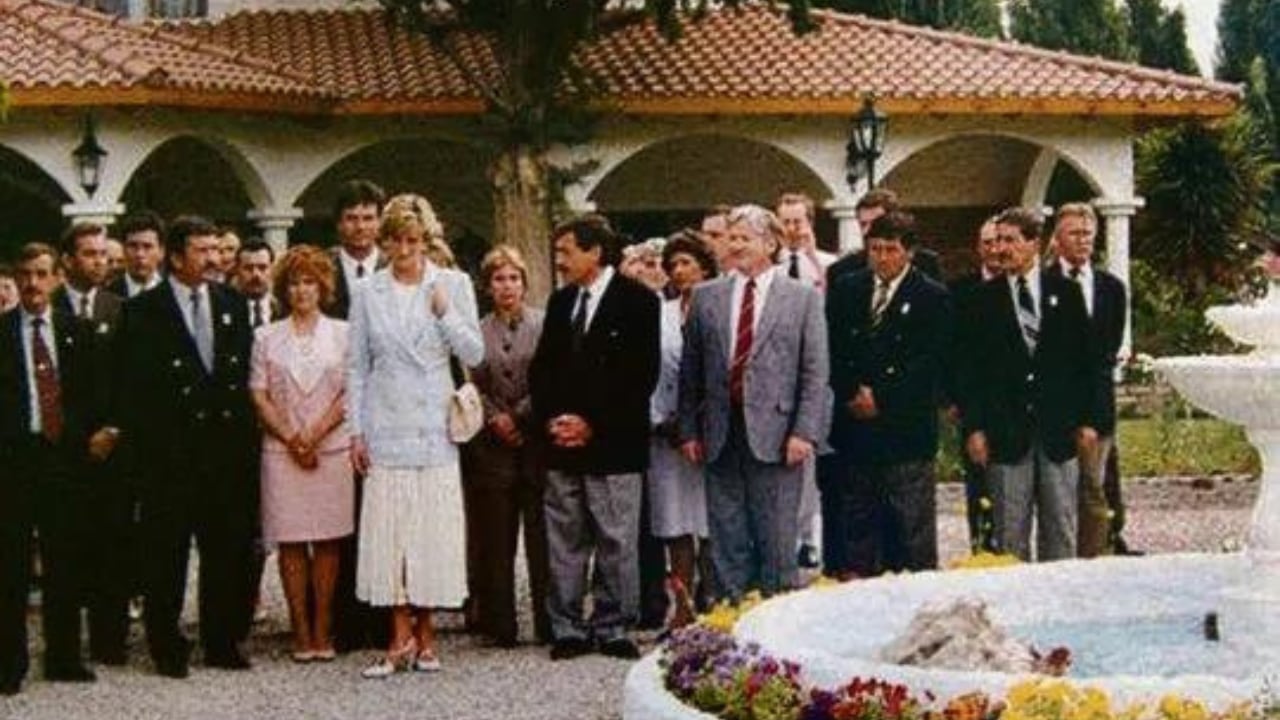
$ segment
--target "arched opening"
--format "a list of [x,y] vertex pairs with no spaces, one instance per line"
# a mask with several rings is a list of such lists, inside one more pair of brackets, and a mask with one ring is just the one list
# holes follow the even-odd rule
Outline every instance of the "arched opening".
[[243,176],[225,154],[209,143],[196,137],[182,136],[167,141],[156,148],[134,172],[121,195],[121,201],[129,211],[149,209],[168,219],[185,214],[199,215],[226,227],[234,228],[243,235],[253,235],[256,231],[246,214],[255,205]]
[[[782,192],[803,192],[811,196],[819,206],[832,195],[819,176],[802,162],[775,146],[744,138],[722,135],[690,135],[655,143],[637,152],[608,173],[589,194],[600,211],[608,214],[620,230],[637,239],[667,234],[681,227],[697,224],[707,208],[717,204],[757,203],[770,208]],[[838,243],[835,221],[825,211],[819,210],[815,231],[823,248],[834,249]]]
[[353,152],[332,165],[311,182],[293,204],[303,209],[304,217],[290,232],[292,241],[328,245],[335,243],[333,207],[339,187],[351,179],[368,179],[378,184],[390,195],[406,192],[418,193],[429,200],[444,224],[447,238],[461,265],[469,269],[476,268],[493,235],[493,211],[492,192],[485,175],[491,159],[480,148],[457,142],[419,138],[381,142]]
[[6,208],[0,215],[0,260],[10,260],[24,243],[33,241],[56,242],[66,222],[61,212],[61,205],[71,202],[71,198],[58,183],[37,164],[13,149],[0,145],[0,208]]
[[[880,185],[895,191],[903,203],[917,218],[923,243],[940,252],[946,275],[954,276],[972,269],[976,261],[973,249],[973,239],[984,220],[1000,210],[1021,203],[1034,166],[1042,151],[1042,146],[1017,138],[994,135],[965,135],[947,139],[926,147],[895,166]],[[1074,200],[1088,201],[1099,193],[1083,175],[1060,156],[1049,179],[1044,203],[1053,206]]]

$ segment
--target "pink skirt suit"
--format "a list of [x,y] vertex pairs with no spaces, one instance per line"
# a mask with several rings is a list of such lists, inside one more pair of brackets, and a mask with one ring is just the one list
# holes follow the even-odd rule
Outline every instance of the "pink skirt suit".
[[[264,542],[285,543],[329,540],[351,535],[354,531],[355,497],[353,473],[348,453],[350,438],[345,421],[324,438],[318,448],[318,466],[307,471],[293,461],[282,441],[264,433],[261,463],[261,509]],[[288,318],[256,330],[251,363],[250,388],[266,391],[275,407],[283,414],[292,428],[312,427],[335,402],[343,403],[346,373],[347,323],[321,316],[310,336],[299,335]]]

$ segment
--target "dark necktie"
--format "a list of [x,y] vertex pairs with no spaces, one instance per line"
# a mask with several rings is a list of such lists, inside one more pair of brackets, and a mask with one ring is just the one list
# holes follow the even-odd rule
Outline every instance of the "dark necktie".
[[745,367],[752,348],[754,332],[755,299],[754,297],[756,284],[754,279],[749,279],[745,286],[741,303],[731,368],[729,389],[732,403],[739,406],[743,404],[744,391]]
[[61,394],[57,371],[49,348],[40,330],[46,321],[38,317],[31,320],[31,342],[37,398],[40,415],[40,433],[53,444],[59,441],[63,430],[63,422]]
[[588,305],[590,298],[590,291],[584,288],[580,293],[578,306],[572,319],[571,325],[573,336],[573,345],[575,350],[579,349],[586,334],[587,328]]
[[1025,341],[1030,351],[1034,353],[1037,345],[1040,326],[1037,311],[1025,277],[1020,275],[1016,279],[1017,285],[1018,317]]
[[359,263],[356,267],[355,274],[358,280],[365,276],[365,268],[363,264]]
[[262,299],[251,300],[251,322],[253,328],[258,328],[264,323],[264,319],[262,309]]
[[1076,267],[1072,267],[1069,271],[1069,276],[1072,281],[1079,282],[1081,274],[1080,268]]
[[878,327],[883,319],[885,311],[889,302],[889,283],[877,277],[875,280],[876,287],[873,300],[872,309],[872,327]]
[[87,292],[81,295],[80,300],[79,316],[85,319],[89,319],[91,316],[91,309],[90,298]]
[[193,290],[190,295],[191,309],[191,329],[201,361],[207,371],[212,372],[214,363],[213,350],[213,338],[208,321],[201,307],[201,296],[198,290]]
[[793,279],[800,279],[799,256],[798,251],[792,251],[790,257],[788,273],[788,276]]

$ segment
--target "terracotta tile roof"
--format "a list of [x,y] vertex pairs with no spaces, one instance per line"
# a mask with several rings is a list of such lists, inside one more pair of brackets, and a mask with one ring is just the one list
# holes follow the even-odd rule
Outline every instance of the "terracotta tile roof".
[[196,106],[215,98],[266,96],[286,105],[300,100],[313,104],[332,95],[304,74],[277,64],[158,27],[131,24],[97,12],[47,0],[0,0],[0,72],[0,79],[19,100],[26,95],[42,96],[52,101],[75,94],[85,97],[107,97],[109,101],[128,103],[130,96],[143,101],[185,96]]
[[[597,80],[605,98],[623,110],[637,113],[726,112],[850,113],[866,93],[874,93],[888,110],[923,112],[1046,112],[1143,114],[1218,114],[1230,111],[1241,95],[1236,86],[1125,64],[833,12],[814,12],[820,31],[796,37],[781,10],[751,4],[740,9],[711,12],[701,21],[688,23],[676,43],[664,40],[652,22],[625,23],[580,51],[579,60]],[[248,10],[216,21],[169,25],[176,31],[264,57],[279,58],[342,95],[349,110],[373,110],[380,102],[394,110],[440,103],[456,108],[481,101],[452,63],[423,38],[389,25],[381,9]],[[493,73],[493,56],[480,36],[463,34],[456,37],[468,62],[482,74]]]
[[[833,12],[814,12],[820,31],[796,37],[781,10],[752,4],[739,10],[719,10],[688,24],[677,42],[664,41],[651,21],[623,23],[583,49],[577,59],[592,73],[608,105],[628,113],[851,113],[870,92],[885,111],[899,113],[1039,113],[1145,115],[1210,115],[1230,113],[1241,97],[1239,87],[1130,65]],[[484,103],[457,67],[425,38],[389,24],[385,13],[373,7],[244,11],[217,20],[130,26],[79,9],[54,12],[48,0],[0,0],[0,39],[22,49],[17,59],[0,58],[0,75],[18,89],[31,84],[170,84],[195,90],[237,88],[239,92],[328,96],[337,100],[329,111],[347,113],[452,113],[481,111]],[[490,44],[477,33],[460,33],[452,38],[472,71],[490,77],[496,65]],[[58,43],[39,42],[42,33],[58,38]],[[85,24],[101,25],[103,31],[85,32]]]

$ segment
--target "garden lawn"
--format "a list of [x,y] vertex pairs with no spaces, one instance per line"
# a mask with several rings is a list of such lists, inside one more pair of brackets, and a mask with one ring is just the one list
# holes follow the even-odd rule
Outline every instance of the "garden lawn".
[[1221,474],[1257,475],[1260,471],[1260,460],[1256,451],[1249,443],[1241,427],[1213,418],[1154,418],[1120,419],[1118,430],[1120,452],[1121,476],[1125,478],[1152,476],[1201,476]]

